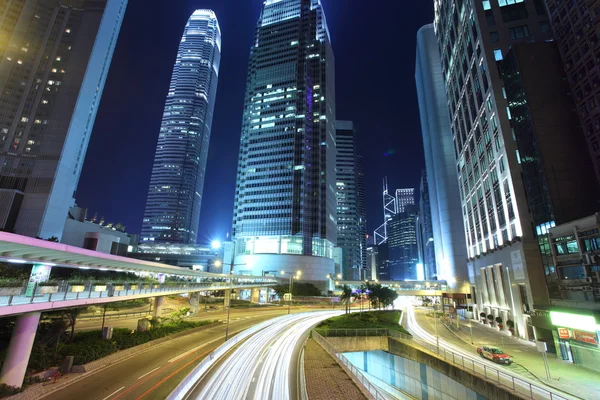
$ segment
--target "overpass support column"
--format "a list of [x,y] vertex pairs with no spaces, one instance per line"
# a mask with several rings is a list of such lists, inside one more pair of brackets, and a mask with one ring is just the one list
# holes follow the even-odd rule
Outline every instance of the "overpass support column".
[[153,312],[152,314],[153,318],[159,317],[161,314],[162,309],[164,304],[164,296],[157,296],[159,297],[154,297]]
[[252,288],[251,291],[251,297],[250,301],[253,303],[258,303],[260,300],[260,288]]
[[41,312],[34,312],[21,315],[17,318],[0,375],[0,383],[10,386],[21,387],[23,383],[28,363],[31,353],[39,321],[41,316]]
[[229,307],[231,298],[232,291],[231,289],[227,289],[225,290],[224,301],[224,309],[226,309]]

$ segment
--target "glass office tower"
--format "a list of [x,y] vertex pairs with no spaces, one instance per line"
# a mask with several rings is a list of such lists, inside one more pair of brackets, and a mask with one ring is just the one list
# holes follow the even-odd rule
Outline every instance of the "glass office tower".
[[141,235],[142,242],[196,243],[213,114],[216,95],[221,52],[221,33],[215,13],[210,10],[196,10],[188,20],[179,47],[164,110],[150,183]]
[[73,195],[77,186],[94,122],[127,4],[127,0],[107,0],[67,2],[35,0],[2,0],[0,4],[0,229],[28,236],[47,238],[61,238],[70,207],[74,204]]
[[233,233],[236,245],[236,264],[244,264],[240,268],[248,273],[261,274],[267,266],[276,263],[284,269],[304,269],[303,278],[324,281],[326,273],[333,273],[333,247],[336,242],[335,145],[335,116],[334,61],[330,38],[323,9],[320,0],[265,0],[257,26],[250,56],[242,128],[234,210]]

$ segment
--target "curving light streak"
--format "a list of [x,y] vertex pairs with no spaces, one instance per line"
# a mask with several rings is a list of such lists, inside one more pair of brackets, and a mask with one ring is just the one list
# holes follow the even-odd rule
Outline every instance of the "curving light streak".
[[[536,399],[560,400],[577,399],[563,393],[557,394],[556,390],[542,383],[525,378],[521,375],[488,360],[477,356],[451,344],[439,338],[440,355],[446,349],[462,357],[463,364],[480,375],[483,375],[501,384],[510,388],[514,387],[515,391],[526,396]],[[434,346],[436,345],[436,337],[420,327],[416,319],[414,309],[412,305],[407,305],[406,308],[408,330],[414,335]]]
[[272,320],[270,325],[251,336],[234,351],[219,367],[205,384],[197,399],[221,400],[240,399],[276,399],[286,400],[290,398],[290,367],[297,361],[293,358],[295,349],[305,332],[315,324],[330,317],[341,314],[341,312],[311,312],[307,313],[287,315]]

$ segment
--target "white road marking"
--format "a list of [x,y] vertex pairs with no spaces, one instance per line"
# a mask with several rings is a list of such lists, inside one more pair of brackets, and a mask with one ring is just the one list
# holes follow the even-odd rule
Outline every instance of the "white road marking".
[[158,367],[146,373],[138,378],[138,380],[141,379],[146,376],[159,369],[161,367]]
[[125,388],[125,386],[122,387],[111,394],[103,399],[103,400],[107,400],[108,399],[117,393]]
[[193,352],[198,350],[203,347],[204,347],[209,344],[219,340],[223,338],[219,337],[218,337],[210,341],[203,343],[203,344],[189,350],[169,360],[168,359],[168,363],[171,363]]

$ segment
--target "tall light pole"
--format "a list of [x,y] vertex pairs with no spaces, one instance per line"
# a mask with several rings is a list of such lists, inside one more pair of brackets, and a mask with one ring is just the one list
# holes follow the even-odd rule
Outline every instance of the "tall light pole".
[[290,277],[288,291],[289,295],[288,304],[288,314],[292,313],[291,312],[292,283],[293,279],[299,279],[300,276],[302,272],[298,270],[295,275],[290,272],[282,271],[281,272],[282,275],[286,273],[290,274]]
[[436,342],[437,354],[439,354],[439,338],[437,326],[437,314],[436,305],[435,303],[433,304],[434,314],[435,328]]
[[231,296],[233,288],[233,261],[232,263],[229,275],[230,286],[228,294],[226,293],[229,297],[227,304],[228,304],[227,322],[226,327],[226,334],[225,341],[229,340],[228,339],[229,331],[230,316],[231,304]]
[[[332,310],[334,310],[335,309],[334,304],[333,290],[332,290],[330,295],[331,299]],[[333,280],[331,274],[327,274],[326,276],[328,280]],[[335,285],[334,288],[335,290]]]

